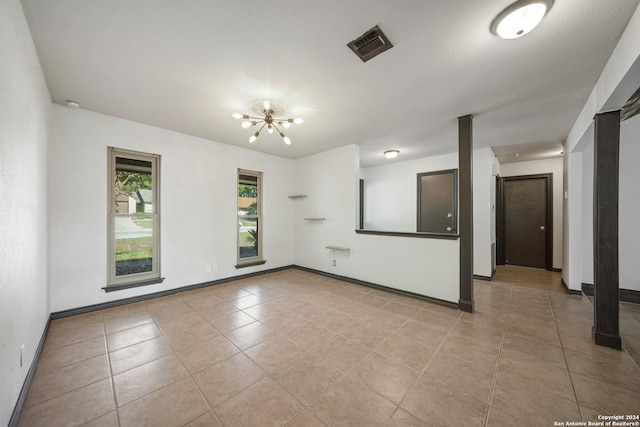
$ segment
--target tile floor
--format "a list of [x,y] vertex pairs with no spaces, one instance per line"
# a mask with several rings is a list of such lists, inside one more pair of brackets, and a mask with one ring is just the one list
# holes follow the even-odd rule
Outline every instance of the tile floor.
[[[53,321],[18,425],[23,426],[367,426],[552,426],[554,421],[596,420],[598,415],[640,414],[640,370],[628,353],[595,346],[591,342],[592,306],[585,297],[567,295],[559,284],[560,274],[513,267],[501,268],[493,282],[475,282],[476,313],[471,314],[293,269],[245,280]],[[640,314],[636,307],[626,308],[624,315],[637,322]]]

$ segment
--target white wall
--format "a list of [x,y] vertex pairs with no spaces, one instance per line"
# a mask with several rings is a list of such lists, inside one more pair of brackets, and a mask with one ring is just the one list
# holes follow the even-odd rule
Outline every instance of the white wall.
[[593,194],[594,188],[593,184],[594,174],[593,176],[594,166],[594,144],[592,139],[581,153],[582,157],[582,174],[581,183],[582,195],[581,199],[582,205],[581,223],[582,227],[582,238],[581,253],[582,267],[581,283],[594,284],[593,245]]
[[[359,166],[358,146],[348,146],[296,160],[295,194],[308,194],[307,198],[294,201],[295,264],[305,267],[362,280],[457,303],[459,296],[459,240],[446,240],[366,235],[355,234],[357,214]],[[350,247],[349,253],[335,252],[325,248],[329,245]],[[304,217],[326,217],[326,221],[316,222],[304,221]],[[456,163],[438,168],[454,168]],[[415,184],[411,198],[415,199]],[[334,259],[337,266],[331,265]],[[412,176],[415,181],[415,171]]]
[[493,270],[492,257],[492,245],[495,241],[495,177],[493,173],[493,165],[495,161],[495,156],[491,148],[475,149],[473,155],[473,205],[474,231],[473,236],[474,242],[474,275],[486,277],[492,277]]
[[640,254],[640,228],[638,218],[640,210],[640,170],[638,166],[640,162],[640,114],[621,123],[620,147],[619,216],[619,288],[640,291],[640,278],[638,264],[638,254]]
[[420,173],[451,169],[458,169],[458,154],[450,154],[392,163],[361,169],[361,178],[365,180],[364,187],[364,217],[365,229],[371,230],[416,232],[417,222],[417,174]]
[[553,196],[553,268],[559,269],[563,269],[563,238],[564,234],[563,229],[563,210],[564,206],[563,199],[564,183],[563,158],[554,158],[541,160],[522,162],[506,163],[501,165],[501,176],[505,177],[536,174],[542,174],[551,173],[553,184],[552,188]]
[[[49,315],[47,275],[48,266],[47,251],[47,194],[46,190],[47,170],[47,126],[50,107],[50,98],[27,24],[19,0],[0,1],[0,99],[0,374],[2,381],[0,388],[0,425],[7,425],[34,356]],[[25,344],[23,367],[20,367],[20,347]]]
[[[293,161],[84,110],[73,110],[55,104],[52,109],[49,174],[51,241],[51,308],[53,312],[160,291],[292,264],[293,260],[292,209],[287,197],[291,192],[294,173]],[[103,292],[107,276],[107,146],[157,154],[161,155],[161,272],[165,283],[108,293]],[[237,168],[263,172],[264,253],[267,263],[262,266],[236,269],[237,195]],[[218,265],[218,272],[206,273],[207,265]]]

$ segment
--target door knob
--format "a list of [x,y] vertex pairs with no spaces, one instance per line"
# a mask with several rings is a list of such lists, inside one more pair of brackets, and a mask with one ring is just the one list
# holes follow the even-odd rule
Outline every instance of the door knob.
[[544,227],[543,225],[538,228],[541,230],[545,230],[545,225]]

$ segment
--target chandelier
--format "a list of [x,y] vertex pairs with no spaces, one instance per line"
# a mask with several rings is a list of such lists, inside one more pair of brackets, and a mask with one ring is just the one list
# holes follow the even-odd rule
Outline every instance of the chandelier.
[[287,145],[291,144],[290,138],[286,136],[281,128],[288,129],[292,123],[301,124],[305,121],[301,118],[277,118],[284,114],[284,107],[280,104],[276,102],[267,100],[260,100],[251,103],[251,110],[258,116],[256,117],[247,114],[233,113],[232,117],[236,119],[243,119],[241,126],[245,129],[255,126],[261,125],[259,129],[249,138],[249,143],[255,142],[264,128],[266,127],[269,134],[277,131]]

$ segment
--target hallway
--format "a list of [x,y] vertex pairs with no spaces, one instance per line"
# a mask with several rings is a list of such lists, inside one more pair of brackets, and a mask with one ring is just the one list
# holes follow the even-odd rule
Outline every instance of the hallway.
[[84,425],[89,426],[252,426],[275,425],[300,426],[431,426],[454,425],[477,426],[552,426],[554,421],[598,420],[598,415],[640,414],[640,370],[627,352],[594,346],[590,337],[593,310],[588,298],[556,291],[559,273],[514,270],[502,268],[493,282],[475,281],[476,314],[468,313],[294,269],[143,302],[52,321],[45,347],[19,425],[30,426]]

